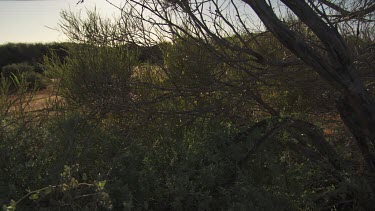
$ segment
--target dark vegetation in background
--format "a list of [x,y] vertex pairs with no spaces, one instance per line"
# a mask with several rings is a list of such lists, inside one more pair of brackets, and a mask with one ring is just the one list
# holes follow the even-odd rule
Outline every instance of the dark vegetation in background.
[[46,89],[47,84],[44,78],[44,71],[43,60],[51,51],[55,52],[62,60],[67,54],[65,44],[61,43],[41,44],[27,44],[19,43],[15,44],[9,43],[4,45],[0,45],[0,67],[1,73],[0,77],[10,80],[13,82],[9,87],[11,90],[15,90],[17,81],[24,80],[26,83],[27,89]]
[[[3,77],[12,80],[16,77],[19,81],[22,78],[27,84],[28,89],[45,89],[47,84],[44,75],[44,64],[43,66],[44,57],[48,56],[52,53],[59,58],[62,62],[67,55],[68,57],[68,45],[80,45],[82,44],[66,43],[34,44],[14,43],[9,43],[4,45],[0,45],[0,67],[1,73],[0,78]],[[131,45],[127,46],[123,46],[125,52],[126,49],[132,49],[138,52],[140,61],[154,63],[159,63],[163,60],[161,51],[159,46],[143,47],[135,45]],[[14,83],[10,88],[14,90],[16,86]]]
[[[67,48],[68,45],[78,45],[80,44],[68,43],[61,43],[39,44],[10,43],[6,44],[0,46],[0,69],[8,65],[20,63],[25,63],[34,67],[37,73],[42,73],[43,69],[39,66],[43,63],[43,57],[49,55],[52,50],[62,61],[68,55]],[[143,62],[158,62],[162,61],[162,53],[159,47],[155,45],[150,47],[143,47],[132,44],[128,46],[124,46],[124,49],[129,48],[139,51],[139,60]]]
[[7,65],[21,63],[26,63],[34,67],[36,72],[42,73],[42,69],[37,66],[43,62],[43,57],[47,55],[50,51],[54,51],[59,57],[63,58],[67,55],[66,48],[64,43],[39,44],[8,43],[8,44],[0,45],[0,68],[1,68]]

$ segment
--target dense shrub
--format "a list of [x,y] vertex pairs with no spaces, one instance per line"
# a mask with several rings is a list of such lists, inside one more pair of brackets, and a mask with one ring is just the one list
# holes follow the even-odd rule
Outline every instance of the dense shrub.
[[52,51],[59,55],[60,58],[67,56],[65,44],[63,43],[38,44],[13,43],[8,43],[10,44],[0,45],[0,55],[2,55],[0,58],[0,68],[7,65],[16,63],[27,63],[37,67],[36,63],[42,63],[44,56],[49,54],[50,51]]
[[[202,46],[189,37],[177,37],[170,43],[164,43],[147,55],[139,53],[136,46],[107,41],[105,36],[90,36],[107,32],[109,26],[92,12],[82,29],[79,24],[80,19],[69,19],[76,29],[87,30],[83,37],[88,43],[70,44],[67,50],[69,56],[64,59],[53,53],[38,70],[26,64],[17,64],[6,66],[3,73],[0,96],[0,172],[6,172],[0,175],[0,202],[5,210],[43,210],[252,210],[374,210],[375,195],[370,184],[372,178],[357,161],[358,153],[352,143],[340,139],[333,142],[326,142],[322,129],[305,120],[323,110],[320,106],[331,103],[323,88],[314,82],[316,75],[308,74],[309,69],[301,64],[301,68],[262,72],[264,67],[253,67],[251,61],[232,65],[209,51],[210,43]],[[8,92],[9,84],[19,77],[23,84],[37,84],[43,71],[56,82],[53,94],[60,98],[40,111],[30,112],[24,109],[25,92]],[[276,58],[284,53],[280,45],[275,49],[275,40],[266,35],[260,40],[266,52]],[[252,80],[242,68],[255,68],[262,80]],[[248,58],[229,49],[223,49],[224,53],[244,61]],[[290,71],[295,77],[286,85],[279,82],[291,77],[283,71]],[[229,36],[227,42],[237,42]]]
[[[6,78],[10,78],[11,79],[16,83],[17,80],[24,80],[26,83],[28,89],[45,89],[47,85],[46,81],[43,76],[39,73],[35,72],[35,71],[34,67],[25,63],[21,63],[17,64],[13,64],[7,65],[2,68],[1,76]],[[13,84],[13,89],[15,89],[16,88],[16,84]]]
[[104,111],[104,106],[111,111],[111,107],[124,106],[130,102],[130,95],[131,85],[129,81],[132,75],[134,67],[137,63],[137,56],[136,52],[131,50],[127,51],[120,47],[115,48],[107,47],[101,47],[85,45],[76,45],[71,47],[70,56],[62,63],[55,57],[54,63],[47,61],[47,65],[50,71],[50,77],[59,79],[59,83],[63,88],[59,94],[62,95],[69,105],[88,109],[89,110],[100,110]]
[[9,77],[13,75],[20,77],[23,73],[28,72],[34,72],[34,67],[25,63],[20,63],[18,64],[12,64],[2,67],[2,73],[3,77]]

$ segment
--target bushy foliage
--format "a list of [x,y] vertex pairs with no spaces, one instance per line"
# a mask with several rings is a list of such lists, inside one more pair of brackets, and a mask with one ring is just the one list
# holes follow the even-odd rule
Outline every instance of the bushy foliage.
[[[239,130],[231,119],[211,118],[203,113],[193,121],[184,119],[180,116],[158,115],[140,110],[122,110],[118,104],[126,106],[139,101],[135,100],[129,101],[126,97],[133,92],[142,97],[160,96],[160,90],[142,90],[139,85],[156,79],[155,71],[147,72],[134,72],[137,53],[130,54],[116,48],[100,48],[92,46],[70,49],[73,56],[63,63],[51,60],[45,64],[60,77],[58,84],[62,95],[66,101],[64,106],[57,105],[56,115],[42,114],[39,120],[33,120],[34,114],[24,113],[23,118],[19,116],[4,116],[1,147],[2,172],[7,172],[1,177],[2,201],[10,208],[15,207],[23,209],[48,207],[53,209],[63,208],[75,210],[85,209],[132,210],[213,210],[219,209],[236,210],[282,210],[309,209],[335,202],[319,194],[326,192],[341,193],[340,182],[328,172],[331,167],[325,161],[317,162],[310,160],[287,146],[292,143],[297,143],[295,136],[298,132],[293,130],[282,132],[269,139],[254,153],[248,154],[254,146],[266,133],[268,127],[281,123],[282,119],[269,119],[265,128],[260,127],[238,140],[237,135]],[[180,102],[185,100],[181,97],[167,99],[147,106],[162,111],[169,108],[175,111],[184,108]],[[158,85],[171,83],[165,77]],[[346,197],[334,200],[342,202]],[[209,102],[197,97],[195,100]],[[317,150],[310,146],[304,146],[312,150]],[[99,115],[95,112],[102,112],[106,115]],[[308,143],[308,137],[301,138]],[[318,204],[313,198],[319,198]],[[65,111],[58,115],[60,109]]]
[[[7,65],[3,67],[1,73],[1,77],[11,79],[24,80],[28,89],[42,89],[46,88],[47,84],[43,76],[35,71],[34,67],[25,63],[21,63],[17,64],[13,64]],[[15,88],[17,84],[13,84],[12,87]]]
[[109,47],[101,47],[89,45],[72,45],[70,51],[70,55],[62,64],[56,56],[53,61],[45,61],[49,69],[49,76],[56,79],[63,89],[59,94],[71,105],[76,106],[97,112],[101,111],[110,110],[114,106],[126,106],[132,97],[130,91],[132,86],[129,82],[134,70],[134,67],[137,63],[137,55],[135,50],[128,50],[120,46],[115,48]]
[[19,64],[11,64],[3,67],[2,70],[2,76],[5,77],[9,77],[13,75],[19,76],[23,74],[24,73],[29,72],[33,72],[34,70],[34,68],[32,66],[25,63],[21,63]]
[[[216,45],[203,46],[186,37],[180,37],[155,47],[164,54],[153,63],[130,45],[106,41],[105,37],[98,42],[87,37],[88,43],[72,44],[67,47],[68,56],[64,59],[55,53],[44,60],[43,69],[54,82],[53,94],[59,98],[40,111],[30,112],[25,109],[26,84],[38,77],[37,71],[27,64],[17,64],[4,67],[0,93],[0,173],[0,202],[5,210],[23,209],[82,210],[319,210],[373,210],[375,196],[369,182],[371,176],[365,175],[356,162],[356,150],[341,146],[351,142],[326,142],[320,128],[306,121],[318,111],[325,110],[313,104],[327,100],[316,97],[328,93],[322,92],[321,87],[315,87],[307,91],[301,91],[301,79],[309,79],[307,85],[314,84],[315,75],[305,73],[309,70],[303,65],[289,87],[279,82],[286,78],[276,72],[264,73],[258,70],[262,83],[252,80],[241,68],[254,68],[250,62],[235,66],[220,60],[219,56],[208,51]],[[265,51],[275,57],[284,56],[283,48],[275,47],[273,38],[266,36],[260,39]],[[18,89],[13,93],[10,87],[14,80]],[[228,54],[237,55],[229,50],[223,50]],[[325,122],[315,117],[321,126]],[[295,74],[296,69],[287,69]],[[99,27],[106,27],[102,21]]]
[[8,43],[10,44],[0,45],[0,55],[2,55],[0,59],[0,68],[7,65],[21,63],[27,63],[33,66],[37,66],[37,64],[43,62],[43,57],[51,51],[53,51],[57,54],[62,58],[66,56],[65,45],[60,43],[42,44],[36,44]]

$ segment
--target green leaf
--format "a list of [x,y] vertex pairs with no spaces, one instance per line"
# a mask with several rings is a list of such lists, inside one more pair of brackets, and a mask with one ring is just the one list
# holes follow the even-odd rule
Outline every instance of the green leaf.
[[39,198],[39,193],[35,193],[35,194],[30,195],[29,199],[34,200],[40,199]]
[[20,85],[20,82],[17,76],[13,73],[11,73],[11,79],[16,85]]
[[104,189],[104,187],[106,183],[106,181],[101,181],[97,182],[97,187],[100,189]]
[[52,187],[49,187],[44,190],[44,194],[47,195],[51,193],[52,191]]
[[12,199],[9,205],[5,205],[5,203],[2,207],[2,210],[5,211],[15,211],[16,209],[16,202],[13,200]]

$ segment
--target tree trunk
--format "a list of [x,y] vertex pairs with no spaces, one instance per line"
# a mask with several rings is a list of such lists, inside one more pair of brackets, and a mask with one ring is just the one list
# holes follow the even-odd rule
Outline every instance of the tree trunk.
[[318,74],[332,85],[334,89],[340,91],[342,97],[337,102],[337,107],[343,121],[355,138],[358,146],[366,163],[368,171],[375,176],[375,156],[372,154],[375,146],[375,102],[367,92],[354,66],[348,49],[344,40],[336,30],[328,26],[306,2],[301,0],[297,1],[281,0],[284,4],[294,12],[300,20],[306,24],[317,36],[325,47],[326,55],[323,55],[317,52],[301,37],[291,30],[276,16],[271,7],[267,4],[265,0],[242,0],[246,3],[254,10],[271,33],[286,47],[307,64],[312,67]]
[[345,124],[349,129],[355,138],[358,146],[367,165],[368,171],[375,175],[375,158],[371,151],[371,144],[374,148],[375,136],[375,108],[374,104],[370,101],[367,93],[360,94],[352,93],[346,93],[346,95],[337,101],[336,105],[341,117]]

